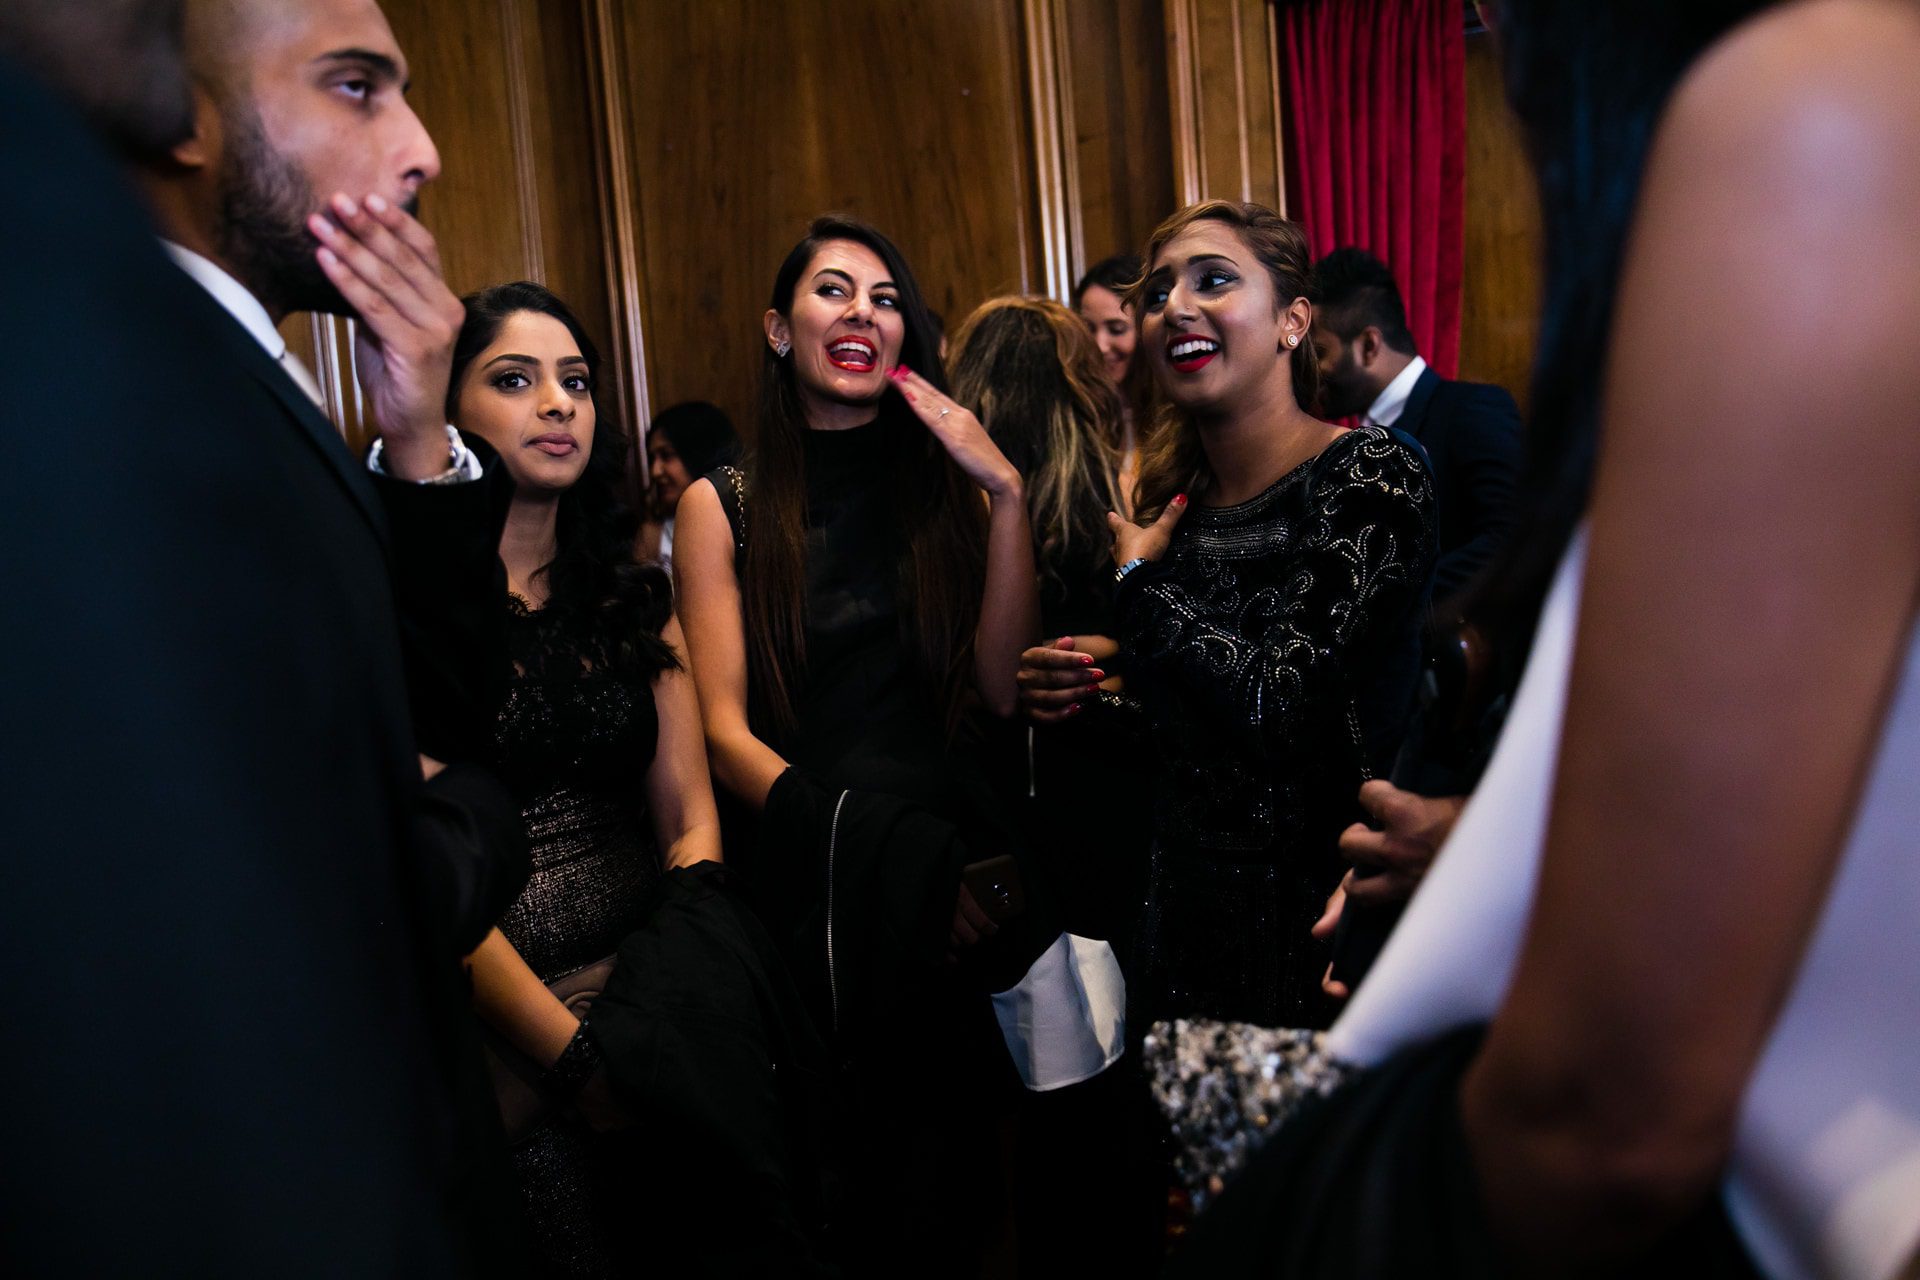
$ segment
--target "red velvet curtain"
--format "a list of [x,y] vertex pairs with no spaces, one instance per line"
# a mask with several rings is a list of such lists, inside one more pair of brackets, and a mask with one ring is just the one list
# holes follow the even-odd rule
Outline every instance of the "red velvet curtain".
[[1465,128],[1464,18],[1461,0],[1276,0],[1289,215],[1304,225],[1316,258],[1339,246],[1359,245],[1386,261],[1399,281],[1418,351],[1445,377],[1453,377],[1458,364],[1462,273]]

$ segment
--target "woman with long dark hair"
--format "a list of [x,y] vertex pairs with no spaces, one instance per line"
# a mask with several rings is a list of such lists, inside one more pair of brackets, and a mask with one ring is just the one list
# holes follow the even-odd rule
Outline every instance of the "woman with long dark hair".
[[[1196,1230],[1193,1274],[1247,1266],[1276,1275],[1533,1274],[1888,1277],[1920,1270],[1920,1077],[1912,1070],[1920,1008],[1920,866],[1912,854],[1920,817],[1920,373],[1908,355],[1919,340],[1920,6],[1886,0],[1504,5],[1498,27],[1509,94],[1527,131],[1541,186],[1549,264],[1521,536],[1491,582],[1534,637],[1526,674],[1491,766],[1387,948],[1324,1044],[1220,1028],[1180,1037],[1169,1093],[1211,1099],[1205,1145],[1216,1154],[1285,1112],[1278,1090],[1244,1108],[1212,1058],[1280,1055],[1317,1078],[1353,1077],[1321,1104],[1302,1106]],[[1820,352],[1820,377],[1793,354]]]
[[1005,717],[1015,708],[1018,656],[1036,630],[1033,556],[1023,480],[972,415],[945,395],[932,325],[915,279],[894,243],[864,223],[820,218],[780,265],[764,320],[763,391],[744,466],[697,481],[681,502],[675,566],[714,775],[740,808],[759,816],[757,841],[729,838],[751,860],[774,931],[835,1050],[848,1216],[841,1251],[856,1274],[965,1272],[995,1222],[990,1095],[1010,1070],[984,995],[946,967],[995,925],[961,886],[962,866],[1008,852],[1014,843],[987,792],[974,720],[981,709]]
[[[500,547],[509,580],[510,642],[515,671],[497,728],[500,773],[522,798],[534,866],[526,887],[470,961],[477,1010],[507,1044],[563,1081],[571,1059],[592,1056],[582,1024],[547,985],[609,957],[641,919],[643,903],[665,868],[720,858],[719,833],[693,686],[682,667],[669,583],[663,571],[633,561],[634,515],[623,500],[626,442],[595,410],[599,353],[570,309],[541,285],[519,281],[470,294],[449,380],[449,418],[492,444],[516,485]],[[512,1149],[544,1275],[607,1275],[610,1236],[584,1127],[556,1118],[543,1124]]]

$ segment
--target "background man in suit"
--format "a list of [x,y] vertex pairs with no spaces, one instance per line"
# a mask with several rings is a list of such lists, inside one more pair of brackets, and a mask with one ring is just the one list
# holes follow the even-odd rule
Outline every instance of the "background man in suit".
[[[38,394],[8,400],[8,570],[18,606],[5,629],[0,728],[14,748],[0,786],[9,839],[7,892],[0,894],[0,997],[11,1043],[0,1085],[22,1104],[0,1120],[3,1256],[26,1274],[461,1274],[511,1257],[476,1224],[512,1222],[504,1183],[489,1181],[460,1095],[475,1079],[456,957],[477,942],[525,877],[524,838],[513,799],[485,775],[455,763],[423,788],[420,747],[457,761],[471,752],[488,710],[460,705],[494,680],[486,638],[433,653],[435,640],[497,611],[497,520],[487,484],[419,485],[366,472],[253,327],[169,260],[121,173],[71,112],[17,66],[0,63],[0,160],[23,180],[0,192],[0,230],[12,257],[0,349],[60,394],[56,413]],[[181,76],[181,8],[168,0],[11,0],[0,8],[0,45],[66,92],[144,174],[169,175],[219,121]],[[369,393],[398,475],[445,470],[452,457],[431,376],[434,346],[386,326],[368,339]],[[403,617],[428,689],[417,743],[402,668]],[[384,22],[341,33],[379,53]]]
[[1312,932],[1334,939],[1334,961],[1323,986],[1343,999],[1368,968],[1423,875],[1479,776],[1503,718],[1509,670],[1481,636],[1465,646],[1459,612],[1449,607],[1493,556],[1512,527],[1521,449],[1519,413],[1509,392],[1497,386],[1441,379],[1416,351],[1395,278],[1385,264],[1362,249],[1337,249],[1316,263],[1313,336],[1322,376],[1321,412],[1327,417],[1358,416],[1367,424],[1399,428],[1426,449],[1435,478],[1440,556],[1435,571],[1428,668],[1439,679],[1424,686],[1420,707],[1391,779],[1369,781],[1358,796],[1370,820],[1350,826],[1340,837],[1341,851],[1354,865]]
[[1441,379],[1417,352],[1408,328],[1402,299],[1389,267],[1362,249],[1341,247],[1315,265],[1316,296],[1313,335],[1322,373],[1321,413],[1328,417],[1359,416],[1372,425],[1396,427],[1419,440],[1434,471],[1440,555],[1433,588],[1436,603],[1456,595],[1491,558],[1511,526],[1520,456],[1520,417],[1511,395],[1501,387]]

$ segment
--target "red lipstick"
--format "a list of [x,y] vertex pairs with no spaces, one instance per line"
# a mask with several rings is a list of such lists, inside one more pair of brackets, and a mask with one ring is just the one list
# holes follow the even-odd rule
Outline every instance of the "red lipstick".
[[1169,339],[1166,349],[1170,365],[1176,371],[1183,374],[1190,374],[1206,366],[1220,353],[1220,343],[1196,334],[1176,334]]
[[852,372],[871,372],[876,366],[878,353],[877,348],[870,340],[852,335],[844,335],[829,342],[826,347],[828,362],[838,368]]

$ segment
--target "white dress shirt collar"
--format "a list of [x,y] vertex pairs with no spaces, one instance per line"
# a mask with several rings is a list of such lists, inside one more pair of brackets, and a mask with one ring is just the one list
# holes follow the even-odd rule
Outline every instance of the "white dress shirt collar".
[[[262,303],[225,270],[198,253],[163,238],[161,242],[174,261],[242,325],[324,415],[327,409],[317,380],[290,349]],[[484,467],[450,423],[446,427],[451,456],[447,471],[417,483],[457,483],[479,479]],[[383,441],[376,440],[367,458],[367,467],[378,474],[386,474],[382,461]]]
[[286,342],[275,326],[263,304],[230,274],[207,258],[163,237],[162,244],[178,266],[198,283],[256,339],[271,358],[279,363],[287,348]]
[[1367,424],[1385,427],[1394,426],[1402,415],[1416,383],[1428,366],[1421,356],[1415,355],[1405,368],[1381,391],[1363,416]]

